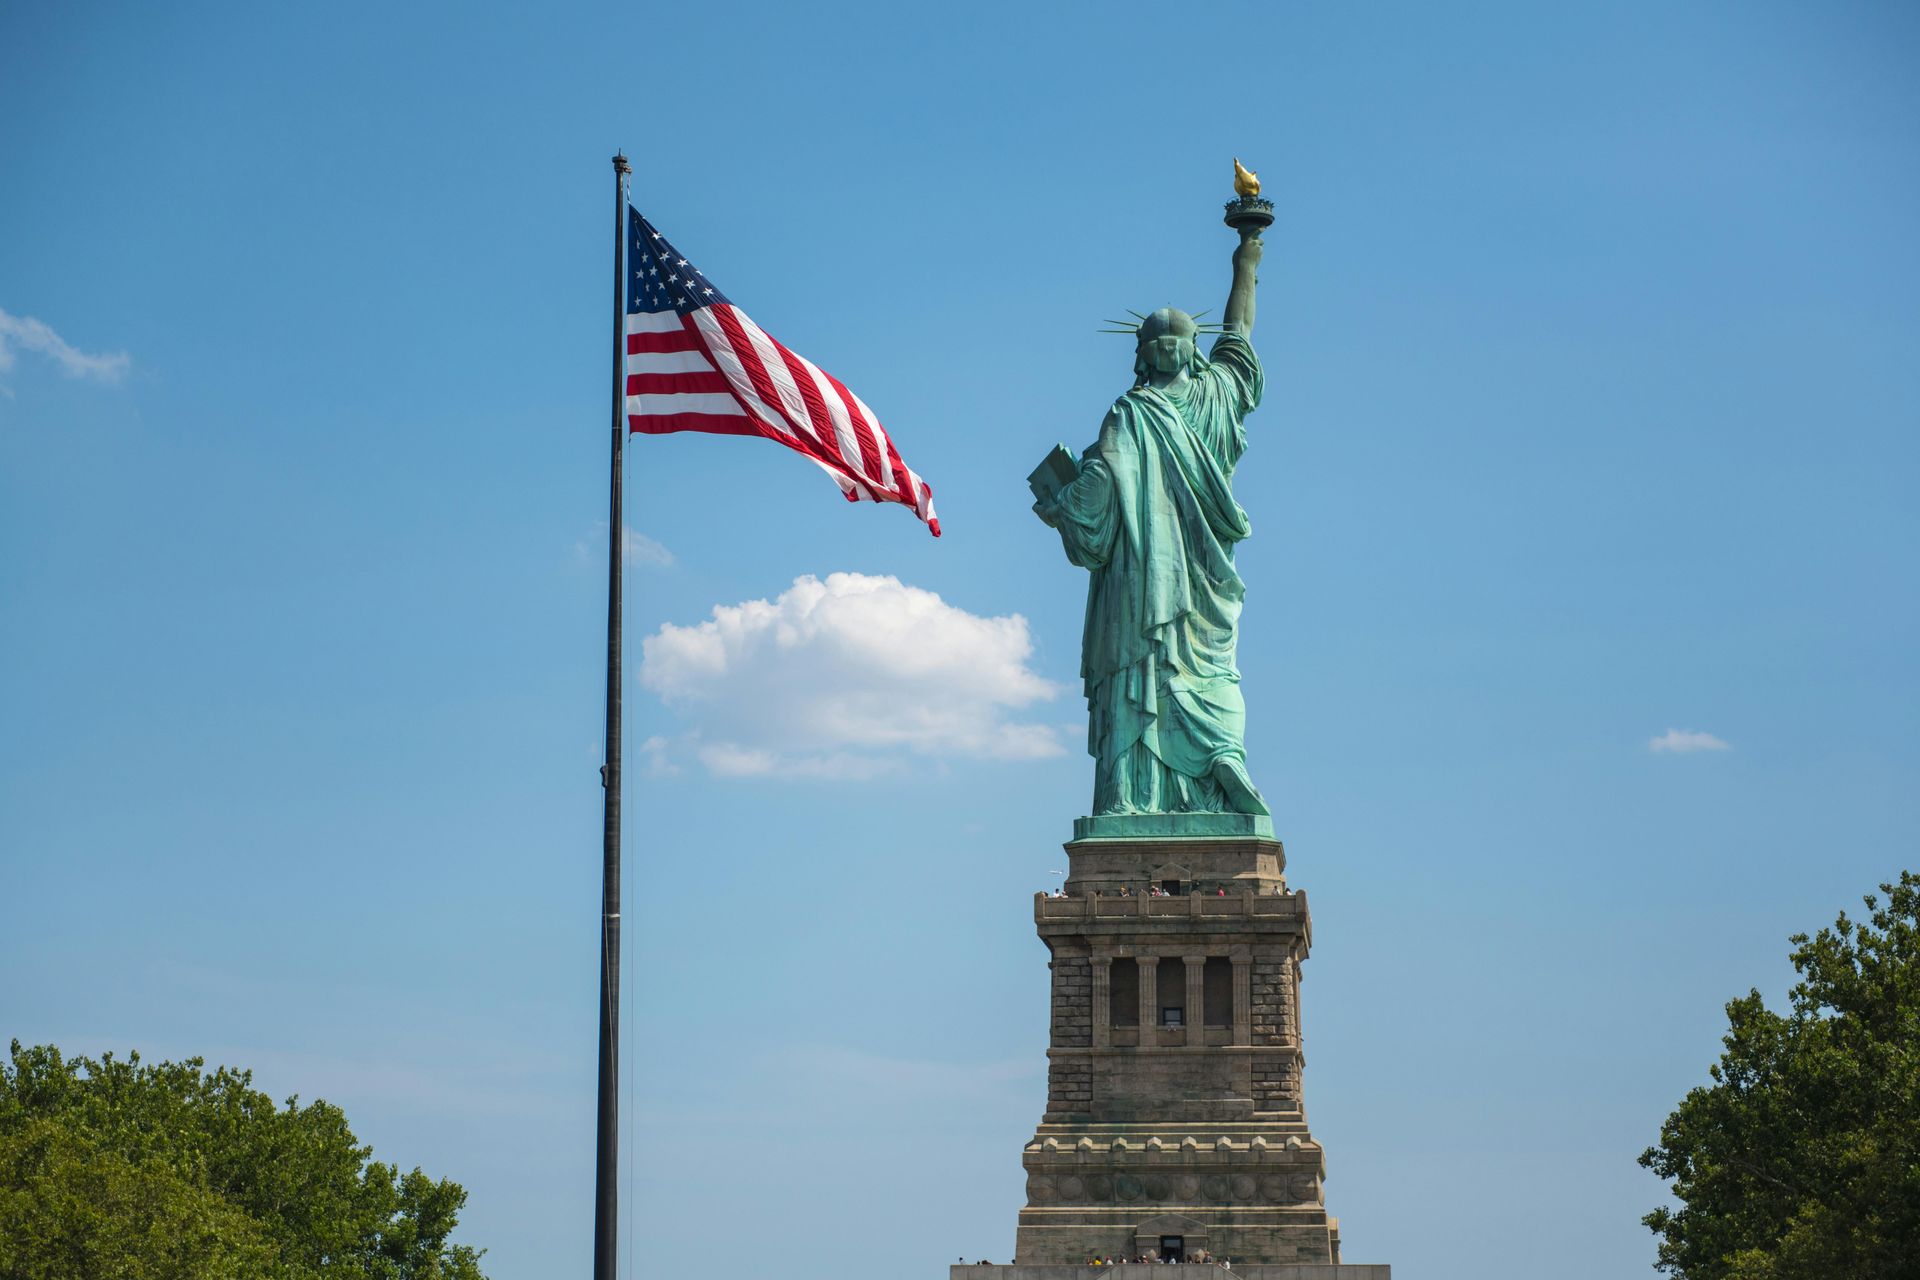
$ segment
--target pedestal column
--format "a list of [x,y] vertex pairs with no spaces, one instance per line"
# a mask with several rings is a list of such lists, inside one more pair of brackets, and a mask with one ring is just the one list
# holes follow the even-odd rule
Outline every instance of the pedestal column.
[[1106,955],[1096,955],[1091,958],[1091,1042],[1094,1048],[1105,1048],[1110,1045],[1111,997],[1111,966],[1113,957]]
[[1190,1046],[1204,1046],[1204,974],[1205,956],[1188,955],[1183,957],[1185,968],[1185,1007],[1186,1043]]
[[1233,1028],[1232,1044],[1239,1046],[1250,1046],[1252,1042],[1251,1021],[1251,993],[1252,957],[1246,954],[1232,956]]

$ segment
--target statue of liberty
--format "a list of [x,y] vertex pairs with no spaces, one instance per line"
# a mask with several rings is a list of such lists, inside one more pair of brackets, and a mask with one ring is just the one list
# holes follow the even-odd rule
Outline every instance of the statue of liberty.
[[[1163,307],[1126,328],[1136,334],[1135,383],[1113,405],[1078,464],[1061,448],[1033,476],[1038,517],[1059,532],[1069,561],[1090,571],[1081,670],[1089,709],[1089,753],[1097,760],[1092,815],[1269,813],[1247,770],[1244,746],[1245,710],[1235,658],[1244,585],[1234,566],[1234,545],[1250,535],[1249,519],[1232,495],[1230,478],[1247,445],[1244,418],[1261,402],[1262,368],[1248,339],[1254,320],[1260,229],[1272,220],[1270,202],[1254,199],[1258,186],[1228,206],[1228,220],[1241,234],[1232,258],[1232,285],[1220,324],[1203,326],[1184,311]],[[1203,329],[1219,333],[1206,357],[1196,345]]]

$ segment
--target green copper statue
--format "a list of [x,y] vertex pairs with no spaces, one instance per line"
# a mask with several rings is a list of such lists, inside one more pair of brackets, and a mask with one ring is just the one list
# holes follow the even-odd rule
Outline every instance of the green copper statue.
[[[1224,834],[1224,826],[1198,815],[1267,815],[1268,808],[1248,775],[1244,746],[1245,711],[1236,662],[1236,639],[1245,587],[1233,563],[1234,545],[1250,535],[1248,517],[1232,496],[1230,477],[1247,444],[1244,419],[1260,403],[1264,375],[1248,337],[1254,322],[1256,276],[1263,248],[1258,231],[1272,220],[1271,202],[1257,199],[1257,184],[1228,206],[1228,222],[1239,230],[1230,291],[1221,324],[1203,326],[1185,312],[1166,307],[1127,327],[1137,335],[1134,384],[1108,411],[1097,440],[1078,461],[1058,448],[1031,479],[1037,516],[1060,533],[1069,561],[1090,571],[1081,669],[1090,712],[1089,749],[1096,762],[1092,824],[1110,815],[1196,815],[1162,824],[1168,834]],[[1207,357],[1196,348],[1202,330],[1219,332]],[[1271,830],[1263,816],[1249,826]]]

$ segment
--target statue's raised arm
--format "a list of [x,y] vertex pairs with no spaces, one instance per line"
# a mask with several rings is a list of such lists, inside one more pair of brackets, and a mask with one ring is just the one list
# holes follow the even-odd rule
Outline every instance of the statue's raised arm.
[[1257,274],[1263,251],[1263,243],[1256,228],[1244,227],[1240,229],[1240,241],[1232,256],[1232,281],[1223,316],[1223,324],[1227,332],[1247,336],[1253,327],[1255,319]]

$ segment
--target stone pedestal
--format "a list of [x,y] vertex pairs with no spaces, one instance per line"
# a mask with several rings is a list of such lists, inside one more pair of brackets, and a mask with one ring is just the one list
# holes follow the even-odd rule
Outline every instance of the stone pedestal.
[[1147,1265],[1120,1264],[1091,1270],[1087,1265],[1017,1265],[968,1264],[950,1266],[950,1280],[1087,1280],[1090,1275],[1106,1280],[1165,1280],[1169,1276],[1197,1276],[1209,1280],[1390,1280],[1390,1268],[1383,1264],[1310,1264],[1242,1265],[1236,1261],[1231,1268],[1206,1271],[1169,1273]]
[[[1306,896],[1285,885],[1283,845],[1266,835],[1081,839],[1068,844],[1067,897],[1036,897],[1036,925],[1053,958],[1047,1111],[1024,1153],[1028,1200],[1018,1219],[1015,1266],[979,1270],[1009,1280],[1050,1280],[1061,1266],[1082,1274],[1088,1258],[1179,1255],[1233,1260],[1233,1274],[1386,1280],[1386,1268],[1340,1267],[1339,1229],[1323,1202],[1324,1157],[1309,1130],[1303,1105],[1299,981],[1312,937]],[[976,1275],[973,1268],[954,1267],[955,1280]]]

